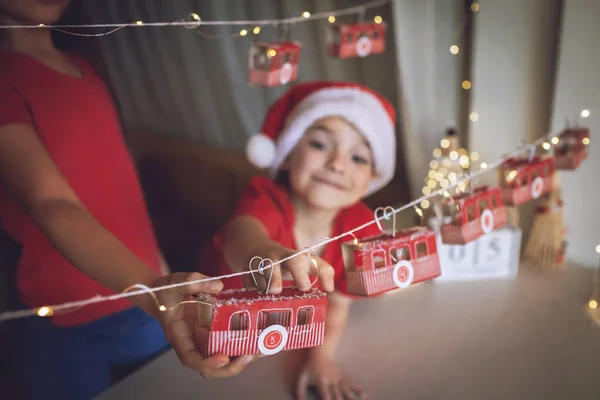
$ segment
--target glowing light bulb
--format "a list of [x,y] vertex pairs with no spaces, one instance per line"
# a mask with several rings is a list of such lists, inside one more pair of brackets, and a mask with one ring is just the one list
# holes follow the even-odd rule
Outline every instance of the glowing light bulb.
[[588,303],[590,308],[592,309],[596,309],[598,307],[598,303],[594,300],[590,300],[592,301],[588,301],[590,302]]
[[516,177],[518,173],[516,170],[512,170],[507,176],[508,181],[511,181],[516,178]]
[[240,36],[246,36],[248,32],[246,29],[244,29],[240,31]]
[[430,188],[426,186],[422,189],[422,193],[425,195],[429,195],[431,192],[431,188]]
[[447,179],[442,179],[441,183],[440,181],[440,185],[443,189],[444,188],[448,187],[450,183],[449,182]]
[[451,55],[452,54],[454,55],[458,54],[459,50],[459,47],[456,45],[452,45],[450,48]]
[[545,141],[542,145],[542,147],[546,150],[550,150],[551,146],[550,143],[546,142]]
[[442,148],[448,148],[450,144],[449,140],[444,138],[444,139],[441,140],[440,144]]
[[201,20],[200,16],[196,13],[191,13],[191,16],[194,20],[199,21]]
[[433,153],[434,157],[439,157],[443,154],[442,153],[441,149],[437,148],[433,150]]
[[53,315],[53,309],[47,306],[42,306],[44,307],[40,307],[37,312],[38,316],[43,317],[48,317]]
[[438,174],[437,172],[434,179],[437,181],[442,181],[444,179],[444,175],[442,173],[438,172]]
[[448,198],[450,195],[448,191],[444,191],[443,193],[444,197]]
[[585,145],[589,145],[590,141],[590,139],[588,138],[584,138],[583,137],[582,142]]
[[254,26],[253,33],[256,34],[260,33],[261,29],[260,26],[256,26],[255,28]]
[[430,179],[427,184],[429,188],[433,189],[437,186],[437,182],[435,180],[431,179]]
[[600,245],[596,246],[596,252],[599,253],[600,253]]
[[466,149],[462,148],[461,147],[458,151],[459,155],[466,155],[467,153]]
[[275,57],[276,53],[276,50],[272,49],[269,49],[267,52],[267,56],[270,58]]
[[382,17],[380,16],[375,16],[374,18],[374,22],[377,24],[381,24],[382,22]]
[[464,80],[462,83],[462,88],[466,90],[469,90],[471,87],[472,86],[470,81],[468,80]]
[[590,111],[586,109],[584,110],[582,110],[580,116],[581,114],[581,117],[585,118],[589,117],[590,113]]
[[436,169],[440,166],[439,165],[438,161],[434,160],[431,160],[429,164],[430,168],[435,169]]
[[448,179],[451,181],[455,181],[457,180],[457,176],[455,172],[452,172],[448,174]]
[[336,20],[335,16],[329,16],[328,18],[328,22],[330,23],[334,23]]
[[479,4],[475,2],[471,4],[471,7],[470,7],[473,12],[478,12],[479,8]]
[[478,121],[479,117],[479,116],[477,112],[471,112],[469,116],[469,119],[473,122],[474,122]]
[[485,169],[488,167],[487,163],[483,162],[480,164],[480,168]]
[[159,309],[161,312],[165,312],[167,310],[166,306],[162,305],[161,306],[160,304]]
[[479,153],[475,152],[472,152],[470,157],[471,159],[471,160],[475,161],[479,160],[480,156]]
[[470,161],[468,156],[464,155],[461,155],[459,159],[459,165],[464,168],[465,168],[469,165]]
[[434,179],[437,173],[435,170],[430,170],[428,174],[428,177],[432,179]]
[[555,145],[559,143],[559,139],[558,137],[554,137],[551,139],[551,143]]
[[139,20],[134,23],[139,26],[143,25],[143,21]]
[[458,154],[456,151],[451,151],[449,155],[449,158],[454,161],[457,160],[459,155]]
[[[429,208],[430,204],[428,200],[424,199],[426,200],[421,201],[420,206],[421,204],[421,208],[425,209]],[[417,215],[418,214],[421,218],[423,215],[423,211],[418,208],[416,208]]]
[[309,18],[311,14],[307,11],[306,11],[302,13],[302,16],[305,18]]
[[443,167],[439,169],[440,170],[438,171],[444,175],[446,175],[448,171],[447,170],[447,169]]

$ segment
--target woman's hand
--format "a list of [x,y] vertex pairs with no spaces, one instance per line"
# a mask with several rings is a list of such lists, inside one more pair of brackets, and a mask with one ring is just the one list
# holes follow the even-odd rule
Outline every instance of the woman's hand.
[[[223,353],[205,357],[199,352],[193,339],[192,332],[184,317],[184,305],[163,312],[157,311],[157,317],[162,325],[168,340],[173,347],[182,364],[187,367],[197,371],[205,378],[225,378],[237,375],[245,369],[246,365],[258,358],[258,355],[247,355],[231,359]],[[216,294],[222,290],[223,286],[222,282],[218,280],[196,283],[175,288],[155,292],[160,302],[168,308],[174,306],[182,301],[189,299],[190,295],[203,293]],[[177,273],[161,277],[154,281],[152,286],[156,287],[204,279],[208,277],[199,273]]]

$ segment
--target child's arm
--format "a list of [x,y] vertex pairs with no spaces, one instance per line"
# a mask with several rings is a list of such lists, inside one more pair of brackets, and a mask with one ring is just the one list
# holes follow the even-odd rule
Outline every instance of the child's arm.
[[[180,281],[202,279],[202,274],[173,274],[161,278],[98,222],[88,212],[46,151],[33,127],[27,124],[8,124],[0,127],[0,182],[37,225],[51,243],[73,266],[110,289],[119,292],[136,283],[153,286]],[[132,302],[161,322],[169,339],[183,363],[206,377],[233,376],[243,369],[245,359],[241,358],[230,363],[226,356],[218,355],[205,359],[196,350],[181,316],[176,312],[160,313],[149,295],[128,297]],[[163,302],[168,305],[176,304],[189,294],[202,292],[215,293],[222,289],[222,282],[207,282],[182,287],[177,290],[156,292]],[[229,364],[223,368],[217,368],[222,363]]]
[[327,399],[349,399],[360,398],[355,395],[364,395],[363,391],[353,385],[352,381],[342,372],[333,360],[343,332],[346,326],[352,300],[336,291],[329,296],[328,309],[324,342],[323,346],[310,349],[309,356],[304,368],[297,381],[296,394],[298,400],[305,400],[308,386],[312,384],[316,385],[322,398]]
[[[248,269],[248,263],[255,256],[268,258],[275,262],[295,253],[292,249],[288,249],[270,238],[266,227],[257,219],[251,216],[238,216],[228,223],[224,231],[223,252],[225,261],[233,271],[239,272]],[[289,272],[300,290],[305,291],[309,290],[311,286],[310,273],[314,273],[314,267],[310,266],[308,256],[297,256],[281,264],[285,271]],[[334,269],[318,257],[312,256],[318,264],[319,270],[319,282],[324,290],[330,292],[334,290]],[[281,292],[282,286],[282,272],[278,265],[274,268],[269,292],[276,294]],[[246,274],[243,279],[248,285],[253,280]],[[257,267],[258,263],[254,263],[253,268]],[[265,271],[266,275],[270,271]]]

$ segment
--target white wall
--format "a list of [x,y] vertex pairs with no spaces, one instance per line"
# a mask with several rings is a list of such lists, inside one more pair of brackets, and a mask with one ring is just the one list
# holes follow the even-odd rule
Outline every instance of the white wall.
[[[531,141],[547,132],[550,124],[558,29],[557,22],[560,10],[559,1],[551,0],[481,0],[475,23],[472,62],[472,110],[479,114],[479,120],[470,124],[469,143],[470,150],[479,152],[483,161],[492,161],[521,145],[523,141]],[[532,212],[534,204],[530,203],[519,208],[525,244],[532,220]],[[490,171],[479,179],[479,183],[493,184],[496,180],[494,172]]]
[[399,71],[398,88],[400,110],[399,114],[402,119],[403,130],[402,135],[404,152],[411,189],[411,198],[416,198],[422,195],[423,181],[429,169],[428,165],[434,148],[437,148],[446,128],[451,121],[458,123],[457,112],[459,101],[461,80],[459,74],[461,56],[450,55],[449,48],[455,41],[461,22],[460,0],[393,0],[393,16],[397,47],[396,52]]
[[598,137],[600,130],[600,24],[598,20],[600,16],[600,0],[564,0],[563,29],[560,47],[558,74],[552,122],[552,130],[560,130],[564,125],[565,117],[574,116],[584,109],[590,109],[591,116],[582,122],[591,129],[590,157],[575,172],[560,172],[563,191],[565,220],[568,231],[567,238],[568,242],[567,257],[571,260],[593,266],[598,266],[598,256],[595,252],[596,245],[600,244],[600,187],[599,182],[600,160],[599,154],[600,144]]

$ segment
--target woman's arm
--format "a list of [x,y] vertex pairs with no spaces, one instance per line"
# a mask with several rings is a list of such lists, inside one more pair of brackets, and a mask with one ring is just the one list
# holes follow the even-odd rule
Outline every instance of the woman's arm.
[[[11,124],[0,127],[0,181],[20,206],[32,219],[56,249],[74,266],[85,274],[116,292],[120,292],[129,286],[138,283],[150,285],[158,276],[114,236],[91,216],[46,151],[33,127],[27,124]],[[148,296],[132,296],[131,300],[151,315],[156,315],[157,311],[156,306]]]

